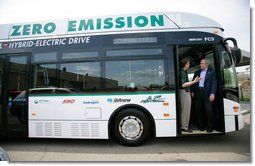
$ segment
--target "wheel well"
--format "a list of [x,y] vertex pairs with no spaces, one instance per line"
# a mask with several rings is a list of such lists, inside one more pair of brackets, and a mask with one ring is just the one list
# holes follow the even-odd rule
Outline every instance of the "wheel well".
[[143,112],[148,118],[150,121],[152,125],[152,136],[156,137],[154,136],[156,135],[155,128],[155,122],[152,115],[150,113],[147,109],[141,106],[133,104],[127,104],[129,105],[125,105],[118,108],[114,111],[109,120],[108,129],[108,134],[111,139],[113,135],[113,131],[112,131],[116,115],[120,112],[124,110],[125,109],[129,108],[133,108]]

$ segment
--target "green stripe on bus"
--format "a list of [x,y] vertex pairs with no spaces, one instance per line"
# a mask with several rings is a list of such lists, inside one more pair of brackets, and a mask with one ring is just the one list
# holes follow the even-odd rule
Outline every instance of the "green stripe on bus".
[[94,94],[86,93],[88,94],[84,93],[80,94],[82,93],[71,94],[73,93],[67,94],[29,94],[29,97],[47,97],[64,96],[106,96],[123,95],[145,95],[162,94],[175,94],[175,92],[133,92],[125,93],[118,92],[114,93],[92,93]]

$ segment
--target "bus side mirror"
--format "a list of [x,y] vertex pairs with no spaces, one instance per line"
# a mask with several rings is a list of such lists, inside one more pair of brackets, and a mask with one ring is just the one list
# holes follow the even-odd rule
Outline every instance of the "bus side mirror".
[[242,61],[242,57],[241,50],[238,48],[232,48],[231,51],[231,53],[234,59],[235,63],[236,64],[240,63]]
[[227,38],[224,40],[224,44],[225,43],[229,40],[233,42],[234,46],[234,48],[231,48],[231,52],[232,56],[234,59],[235,64],[237,64],[241,62],[242,60],[242,56],[241,51],[238,47],[237,45],[237,41],[233,38]]

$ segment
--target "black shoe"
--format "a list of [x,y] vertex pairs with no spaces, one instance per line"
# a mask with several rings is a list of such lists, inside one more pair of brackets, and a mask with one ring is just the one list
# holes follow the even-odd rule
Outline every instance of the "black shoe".
[[193,131],[193,130],[189,128],[187,132],[192,133]]
[[199,128],[200,131],[204,131],[205,130],[204,127],[199,127]]
[[213,131],[213,129],[207,129],[208,134],[209,133],[212,133]]
[[181,130],[189,133],[192,133],[193,132],[192,129],[183,129]]

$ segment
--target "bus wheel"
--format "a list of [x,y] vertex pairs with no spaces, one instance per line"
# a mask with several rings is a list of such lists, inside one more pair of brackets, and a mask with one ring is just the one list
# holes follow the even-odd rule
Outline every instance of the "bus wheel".
[[128,108],[121,111],[117,114],[115,119],[114,126],[114,133],[115,137],[121,144],[129,146],[137,146],[142,144],[150,135],[151,131],[151,125],[150,121],[146,115],[141,111],[137,109],[132,108]]

